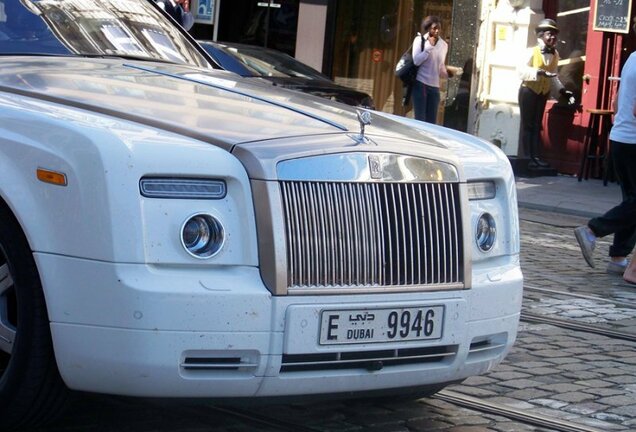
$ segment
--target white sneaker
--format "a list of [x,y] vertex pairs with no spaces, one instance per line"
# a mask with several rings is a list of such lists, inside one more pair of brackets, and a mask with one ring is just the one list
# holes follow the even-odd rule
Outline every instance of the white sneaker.
[[596,237],[592,231],[586,226],[581,226],[574,229],[574,233],[584,258],[588,265],[593,268],[595,267],[593,255],[596,243]]
[[607,265],[606,272],[610,274],[614,274],[623,275],[629,263],[625,258],[623,261],[617,262],[613,261],[609,261]]

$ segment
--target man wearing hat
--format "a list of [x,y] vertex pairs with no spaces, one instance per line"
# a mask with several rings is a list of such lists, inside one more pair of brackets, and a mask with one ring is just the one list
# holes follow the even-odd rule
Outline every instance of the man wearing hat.
[[559,31],[555,21],[551,19],[543,19],[536,27],[535,32],[538,39],[538,44],[527,51],[517,70],[522,82],[518,95],[521,121],[521,141],[524,152],[530,156],[531,164],[537,167],[545,167],[549,165],[538,158],[538,151],[540,143],[540,135],[543,113],[550,94],[557,92],[568,98],[568,104],[573,105],[575,101],[572,92],[565,89],[557,75],[559,55],[555,48]]

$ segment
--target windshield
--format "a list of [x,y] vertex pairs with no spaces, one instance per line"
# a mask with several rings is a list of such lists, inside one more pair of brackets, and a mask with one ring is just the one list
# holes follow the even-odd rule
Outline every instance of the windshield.
[[210,68],[208,61],[190,42],[183,33],[152,4],[150,0],[0,0],[0,55],[21,55],[26,54],[49,55],[112,56],[178,63]]
[[329,78],[307,65],[282,52],[269,49],[264,49],[260,47],[239,46],[225,46],[223,50],[238,59],[257,75],[264,77],[292,77],[316,80],[329,80]]

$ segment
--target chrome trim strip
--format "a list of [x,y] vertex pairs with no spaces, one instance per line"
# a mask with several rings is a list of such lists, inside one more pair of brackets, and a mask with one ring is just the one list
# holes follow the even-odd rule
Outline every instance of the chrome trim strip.
[[506,344],[502,343],[499,344],[491,345],[475,348],[469,348],[468,353],[471,354],[479,352],[489,351],[492,350],[496,350],[504,348]]
[[[438,200],[438,195],[436,194],[435,185],[430,185],[433,190],[433,197],[432,201],[433,205],[434,219],[436,230],[438,233],[440,231],[439,227],[438,210],[437,206]],[[435,248],[437,261],[437,270],[436,274],[439,281],[440,278],[441,264],[440,246],[440,242],[436,240],[435,244]],[[443,230],[442,233],[443,235]]]
[[[451,163],[417,157],[384,153],[359,152],[357,153],[334,154],[315,156],[282,161],[277,164],[277,172],[279,180],[290,181],[322,181],[345,182],[373,182],[428,183],[452,183],[459,182],[459,175],[457,170]],[[375,163],[379,162],[380,169],[379,176],[371,173],[369,158],[372,154]]]
[[439,291],[460,290],[466,288],[463,283],[436,283],[438,284],[404,285],[367,286],[323,287],[288,287],[287,292],[291,295],[314,295],[343,294],[378,293],[422,292],[427,291]]
[[275,295],[287,295],[288,255],[289,240],[285,235],[286,226],[288,220],[284,210],[280,185],[276,182],[269,182],[252,179],[251,184],[254,202],[258,237],[259,269],[265,286]]
[[[420,222],[416,212],[415,222],[416,238],[416,244],[419,245],[421,244],[420,229]],[[416,255],[415,259],[419,263],[421,258],[420,253],[421,248],[417,246],[416,251]],[[417,271],[417,276],[418,280],[421,280],[421,266],[418,266]],[[412,198],[414,203],[417,201],[415,189],[412,189],[412,193],[413,197]],[[414,211],[418,211],[415,208]]]
[[302,362],[282,362],[281,366],[285,367],[296,366],[314,366],[325,365],[348,364],[352,364],[373,361],[402,361],[437,358],[442,359],[446,357],[450,357],[456,355],[458,351],[453,351],[449,352],[445,352],[430,354],[412,355],[398,356],[398,355],[391,357],[387,356],[381,357],[357,358],[351,359],[323,360],[319,360]]
[[461,216],[459,220],[462,228],[461,235],[463,239],[460,244],[466,245],[463,249],[463,267],[461,267],[463,273],[458,276],[463,279],[466,290],[472,288],[472,253],[471,240],[473,236],[473,232],[470,228],[470,222],[471,218],[470,205],[468,198],[468,189],[466,183],[459,183],[459,207],[458,212],[460,212]]

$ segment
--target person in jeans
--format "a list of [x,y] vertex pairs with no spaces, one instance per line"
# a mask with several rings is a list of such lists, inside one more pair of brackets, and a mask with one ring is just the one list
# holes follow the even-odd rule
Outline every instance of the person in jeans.
[[[436,123],[438,107],[440,102],[440,78],[447,78],[448,74],[445,64],[446,57],[448,50],[448,44],[440,37],[441,29],[441,22],[438,16],[428,16],[423,19],[421,27],[422,32],[417,34],[412,45],[413,62],[418,68],[416,80],[413,86],[411,98],[413,102],[415,119],[432,123]],[[422,37],[425,39],[422,47]]]
[[[610,133],[610,153],[615,175],[621,187],[622,195],[622,202],[608,211],[603,215],[589,220],[586,226],[577,227],[574,232],[585,260],[591,267],[595,266],[593,254],[597,237],[603,237],[610,234],[614,234],[613,243],[610,247],[609,252],[610,260],[607,266],[607,272],[623,274],[628,265],[627,257],[634,249],[636,241],[636,52],[632,52],[622,70],[614,123]],[[636,33],[636,21],[632,30]]]

